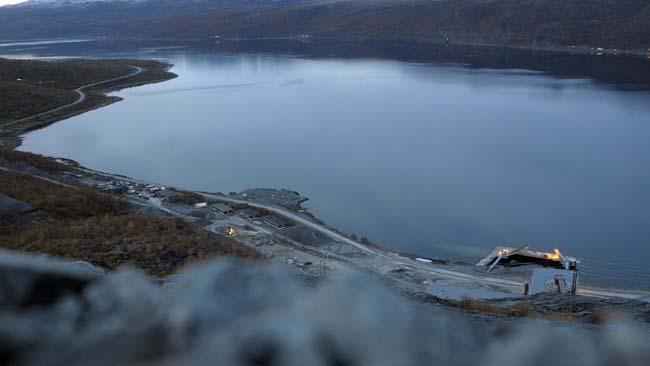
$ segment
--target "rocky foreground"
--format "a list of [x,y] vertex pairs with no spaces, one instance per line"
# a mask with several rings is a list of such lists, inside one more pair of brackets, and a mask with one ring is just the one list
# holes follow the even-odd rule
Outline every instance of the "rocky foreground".
[[364,275],[347,273],[310,287],[286,269],[258,264],[249,265],[220,261],[197,266],[183,274],[169,277],[161,283],[133,270],[119,270],[108,274],[83,262],[61,262],[46,258],[3,252],[0,256],[0,364],[41,365],[426,365],[650,365],[649,330],[643,323],[616,323],[593,329],[533,320],[514,325],[483,324],[448,309],[408,301]]

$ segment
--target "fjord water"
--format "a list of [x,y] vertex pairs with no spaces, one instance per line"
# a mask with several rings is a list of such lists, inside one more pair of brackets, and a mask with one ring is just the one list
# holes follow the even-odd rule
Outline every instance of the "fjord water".
[[109,47],[94,49],[87,43],[72,49],[51,47],[43,55],[81,55],[161,58],[174,64],[175,80],[114,93],[125,101],[66,120],[27,135],[21,149],[48,155],[71,158],[91,168],[192,189],[227,192],[256,187],[290,188],[310,198],[308,208],[329,224],[346,232],[365,236],[385,246],[419,254],[473,261],[495,245],[517,246],[535,242],[540,249],[561,248],[564,253],[586,259],[585,278],[610,282],[623,277],[626,287],[646,286],[650,281],[650,196],[650,94],[645,86],[650,68],[649,60],[633,57],[537,54],[510,50],[463,49],[418,55],[426,45],[410,46],[394,57],[369,46],[355,53],[354,44],[335,46],[261,46],[261,51],[244,47],[138,47],[116,51]]

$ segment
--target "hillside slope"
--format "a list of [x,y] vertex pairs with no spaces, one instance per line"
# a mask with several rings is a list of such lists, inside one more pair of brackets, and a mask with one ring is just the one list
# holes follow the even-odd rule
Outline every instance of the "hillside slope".
[[503,44],[538,47],[559,46],[579,46],[633,49],[650,49],[650,4],[644,0],[364,0],[281,0],[277,1],[183,0],[174,2],[166,1],[142,0],[138,1],[109,1],[53,6],[29,5],[0,8],[0,39],[50,37],[95,36],[125,37],[206,38],[216,35],[231,37],[286,37],[302,34],[327,37],[374,39],[398,39]]
[[[161,64],[151,61],[138,61],[116,60],[107,61],[95,60],[60,60],[54,61],[16,60],[0,58],[0,115],[0,124],[46,111],[76,101],[79,95],[73,90],[80,86],[114,78],[129,74],[132,70],[131,64],[136,64],[146,69],[143,73],[128,81],[132,83],[142,83],[171,78],[176,76],[166,71],[167,65]],[[102,103],[107,102],[97,94],[95,99],[102,99]],[[93,98],[89,96],[88,103],[92,105]]]

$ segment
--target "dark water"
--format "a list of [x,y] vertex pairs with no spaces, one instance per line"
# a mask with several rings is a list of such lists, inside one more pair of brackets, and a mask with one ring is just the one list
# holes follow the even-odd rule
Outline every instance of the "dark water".
[[[88,42],[22,48],[12,53],[43,56],[93,56],[161,58],[173,63],[178,79],[119,92],[123,102],[73,118],[27,135],[22,150],[70,158],[90,167],[172,185],[212,191],[229,191],[255,187],[287,187],[312,198],[308,206],[316,215],[344,231],[364,235],[381,244],[424,255],[441,256],[473,261],[495,245],[517,246],[535,242],[540,250],[558,246],[564,253],[585,259],[585,279],[641,287],[650,284],[650,137],[650,61],[639,57],[578,55],[486,48],[439,47],[430,45],[270,42],[228,42],[220,44],[157,45],[142,43]],[[10,54],[13,46],[0,50]]]

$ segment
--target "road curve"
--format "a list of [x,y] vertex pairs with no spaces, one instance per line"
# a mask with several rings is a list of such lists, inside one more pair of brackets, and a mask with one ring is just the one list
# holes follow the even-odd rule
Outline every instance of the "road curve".
[[[287,219],[303,224],[333,239],[341,241],[354,247],[367,254],[375,255],[397,264],[425,271],[446,277],[447,278],[469,280],[485,283],[512,287],[523,290],[524,283],[517,281],[492,277],[479,276],[456,271],[439,268],[423,264],[404,258],[389,255],[383,252],[371,249],[340,234],[331,229],[307,219],[288,210],[268,205],[202,192],[194,192],[202,195],[206,198],[213,199],[217,201],[227,202],[246,205],[252,207],[263,209],[276,214]],[[582,288],[578,290],[578,295],[600,298],[612,298],[635,299],[641,300],[646,298],[647,294],[630,293],[611,291],[606,289],[590,288]],[[141,184],[151,184],[151,182],[147,182],[129,177],[119,176],[119,179]],[[84,168],[78,168],[86,172],[115,178],[113,174],[99,172]],[[161,208],[164,207],[158,201],[156,207]],[[166,212],[172,213],[173,211],[165,209]]]
[[[522,282],[499,278],[479,276],[425,265],[408,259],[389,255],[383,252],[371,249],[344,236],[332,230],[285,209],[243,200],[236,199],[204,192],[195,192],[204,196],[218,201],[234,203],[267,210],[285,218],[305,225],[329,237],[355,247],[365,253],[375,255],[397,264],[429,272],[449,278],[469,280],[491,284],[502,285],[523,289],[524,283]],[[590,288],[578,288],[578,295],[600,298],[616,298],[645,300],[647,294],[630,293],[611,291],[606,289]],[[166,208],[158,201],[152,205],[142,204],[141,205],[154,207],[176,216],[187,218],[187,216],[179,214]],[[141,184],[151,184],[144,181],[119,175],[119,179]],[[112,174],[95,171],[80,167],[79,169],[86,172],[116,178]],[[9,170],[4,168],[0,170]]]
[[298,215],[287,210],[267,205],[210,194],[201,192],[205,197],[217,200],[240,204],[244,204],[249,206],[266,210],[290,220],[307,226],[331,238],[352,246],[367,254],[375,255],[394,263],[403,265],[429,272],[449,278],[471,280],[486,283],[509,286],[523,289],[523,283],[511,280],[489,277],[478,276],[419,264],[413,261],[389,255],[378,250],[371,249],[332,230]]
[[[470,280],[489,284],[502,285],[519,288],[523,291],[524,283],[519,281],[490,277],[479,276],[456,271],[439,268],[418,263],[408,259],[392,256],[380,251],[369,248],[338,233],[330,229],[282,208],[212,194],[201,192],[196,192],[210,198],[221,201],[245,205],[266,210],[290,220],[307,226],[331,238],[348,244],[358,249],[367,254],[376,255],[391,262],[443,276],[448,278]],[[578,295],[602,298],[642,299],[646,295],[631,293],[610,291],[605,289],[587,288],[578,289]]]
[[86,97],[84,90],[88,88],[128,78],[135,76],[139,74],[143,71],[143,68],[135,66],[129,66],[130,68],[135,69],[135,71],[127,75],[102,81],[89,84],[79,87],[74,90],[78,95],[78,99],[74,102],[43,112],[4,124],[0,127],[4,128],[39,117],[52,113],[53,113],[72,107],[81,103],[85,101]]
[[282,216],[296,222],[300,223],[320,232],[321,232],[329,237],[345,243],[354,247],[368,254],[378,254],[372,250],[342,235],[304,218],[300,216],[285,210],[271,206],[256,203],[248,201],[235,199],[222,196],[205,193],[200,193],[206,197],[211,198],[216,200],[225,201],[233,203],[242,204],[249,206],[266,210]]

